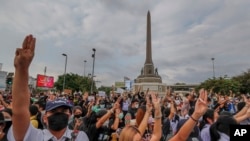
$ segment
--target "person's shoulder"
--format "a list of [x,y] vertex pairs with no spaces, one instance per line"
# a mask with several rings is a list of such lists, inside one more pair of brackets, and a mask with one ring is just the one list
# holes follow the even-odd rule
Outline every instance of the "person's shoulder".
[[89,139],[87,135],[84,131],[80,131],[79,130],[78,135],[76,139],[76,141],[89,141]]

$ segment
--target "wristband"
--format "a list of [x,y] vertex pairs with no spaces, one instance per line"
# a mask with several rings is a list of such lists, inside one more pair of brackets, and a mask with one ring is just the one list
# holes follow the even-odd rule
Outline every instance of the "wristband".
[[162,118],[162,114],[159,115],[154,117],[154,119],[161,119]]
[[194,119],[191,115],[190,117],[193,121],[198,122],[198,120]]

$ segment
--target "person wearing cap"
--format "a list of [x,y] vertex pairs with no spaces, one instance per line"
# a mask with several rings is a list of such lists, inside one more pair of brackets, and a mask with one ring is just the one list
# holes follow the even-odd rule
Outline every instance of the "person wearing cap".
[[15,75],[12,88],[12,97],[13,103],[12,110],[13,114],[12,119],[12,125],[8,132],[7,137],[9,141],[89,141],[87,135],[82,131],[77,132],[73,132],[69,130],[67,126],[71,113],[71,105],[66,100],[60,99],[56,99],[52,101],[48,101],[46,104],[45,113],[43,119],[47,127],[47,129],[42,130],[34,128],[30,122],[29,106],[30,104],[30,96],[28,84],[29,74],[29,67],[33,59],[34,55],[35,45],[36,39],[32,35],[28,35],[24,40],[21,48],[17,48],[16,51],[14,61],[15,71]]

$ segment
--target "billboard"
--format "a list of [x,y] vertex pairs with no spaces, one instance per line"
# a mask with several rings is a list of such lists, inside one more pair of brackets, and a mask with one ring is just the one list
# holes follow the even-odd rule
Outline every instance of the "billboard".
[[38,74],[37,77],[36,86],[39,87],[53,88],[54,86],[54,77],[50,76],[49,76]]

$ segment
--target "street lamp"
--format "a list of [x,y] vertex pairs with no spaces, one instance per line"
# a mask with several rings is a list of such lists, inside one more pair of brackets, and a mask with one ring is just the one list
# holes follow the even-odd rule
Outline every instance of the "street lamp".
[[90,77],[92,77],[91,90],[91,95],[93,92],[93,86],[94,80],[93,82],[94,72],[94,67],[95,59],[95,55],[96,49],[94,48],[92,49],[94,53],[92,54],[93,62],[92,72],[92,76]]
[[66,57],[65,62],[65,66],[64,75],[63,86],[63,90],[64,92],[65,84],[65,78],[67,65],[67,54],[63,53],[62,55]]
[[214,62],[215,58],[211,58],[213,67],[213,77],[215,80],[215,73],[214,66]]
[[88,61],[84,60],[84,78],[85,76],[85,72],[86,62]]

